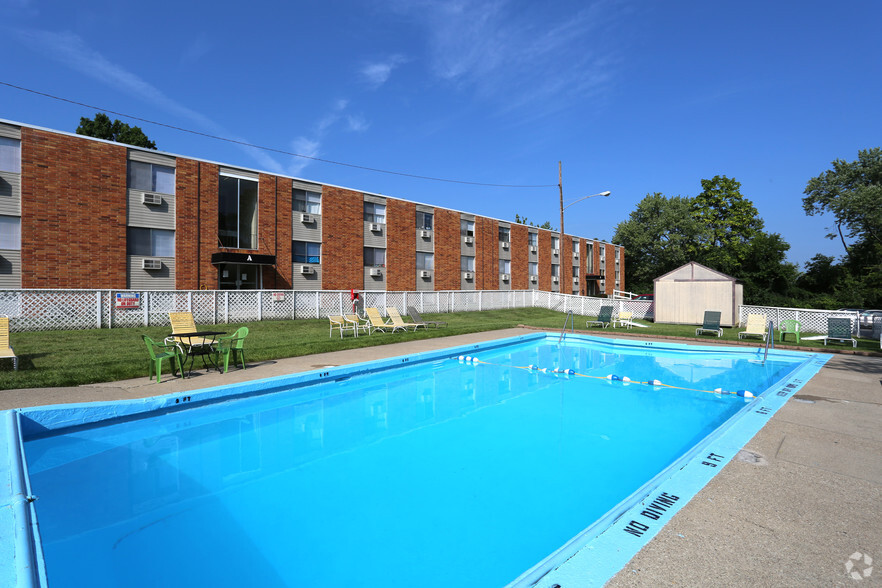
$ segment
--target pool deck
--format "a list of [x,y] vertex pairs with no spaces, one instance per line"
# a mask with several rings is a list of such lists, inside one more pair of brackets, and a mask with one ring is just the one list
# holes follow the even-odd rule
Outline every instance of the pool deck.
[[[643,586],[865,586],[882,585],[882,565],[858,582],[848,574],[868,571],[864,558],[852,560],[850,569],[845,568],[851,556],[866,555],[882,563],[882,358],[836,353],[817,375],[795,395],[745,447],[740,457],[732,460],[606,585],[618,587]],[[386,358],[529,333],[535,329],[510,329],[402,343],[249,364],[248,370],[232,370],[227,374],[196,372],[185,381],[165,373],[160,384],[145,378],[77,387],[0,391],[0,409],[52,404],[129,399],[168,394],[339,365]],[[701,345],[717,342],[702,338]]]

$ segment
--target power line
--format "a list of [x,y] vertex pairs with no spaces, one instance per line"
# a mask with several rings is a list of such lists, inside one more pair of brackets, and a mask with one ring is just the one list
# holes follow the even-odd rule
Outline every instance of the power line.
[[325,159],[301,154],[210,134],[151,120],[80,102],[70,99],[23,87],[0,80],[1,85],[37,95],[103,112],[109,113],[138,121],[196,135],[271,152],[307,159],[318,162],[364,170],[374,172],[426,180],[487,187],[516,188],[546,188],[557,187],[557,184],[545,185],[520,185],[485,183],[433,177],[381,169]]

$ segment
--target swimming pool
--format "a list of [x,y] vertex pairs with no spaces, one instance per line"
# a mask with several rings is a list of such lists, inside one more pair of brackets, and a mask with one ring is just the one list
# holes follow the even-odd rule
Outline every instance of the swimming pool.
[[[607,579],[630,558],[620,547],[625,540],[640,546],[742,445],[797,388],[822,366],[826,356],[777,352],[762,365],[755,350],[636,343],[569,336],[563,343],[542,334],[472,346],[171,397],[19,411],[34,514],[40,520],[39,555],[45,558],[44,574],[53,587],[78,584],[88,577],[91,585],[268,585],[499,586],[515,580],[546,583],[561,574],[578,576],[580,586]],[[739,398],[737,390],[750,390],[761,398]],[[589,558],[607,549],[619,555]]]

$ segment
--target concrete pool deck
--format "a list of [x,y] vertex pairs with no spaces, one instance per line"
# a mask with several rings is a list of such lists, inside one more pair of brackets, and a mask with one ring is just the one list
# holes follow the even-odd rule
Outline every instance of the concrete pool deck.
[[[882,562],[882,410],[882,358],[835,354],[821,371],[784,406],[745,447],[740,457],[732,460],[609,582],[608,586],[715,585],[740,586],[815,586],[882,585],[882,567],[866,576],[869,565],[863,555]],[[184,381],[165,374],[160,385],[146,378],[76,387],[0,391],[0,409],[52,404],[127,399],[161,395],[413,353],[531,333],[535,329],[508,329],[497,331],[401,343],[250,364],[247,370],[233,370],[224,375],[200,370]],[[863,574],[859,583],[848,572]]]

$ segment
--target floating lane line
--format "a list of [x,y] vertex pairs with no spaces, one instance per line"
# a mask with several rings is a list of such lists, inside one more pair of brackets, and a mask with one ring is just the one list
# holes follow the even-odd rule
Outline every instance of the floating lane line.
[[639,380],[633,380],[626,376],[611,374],[604,376],[600,376],[578,373],[571,369],[547,368],[534,365],[522,366],[507,365],[483,361],[477,357],[460,355],[456,359],[462,363],[469,363],[476,366],[480,364],[514,368],[529,371],[533,371],[558,376],[573,376],[613,382],[619,381],[626,385],[631,384],[645,385],[649,386],[714,394],[718,396],[729,395],[750,399],[756,398],[754,394],[747,390],[728,391],[721,388],[711,390],[691,388],[665,384],[658,380],[643,381]]

